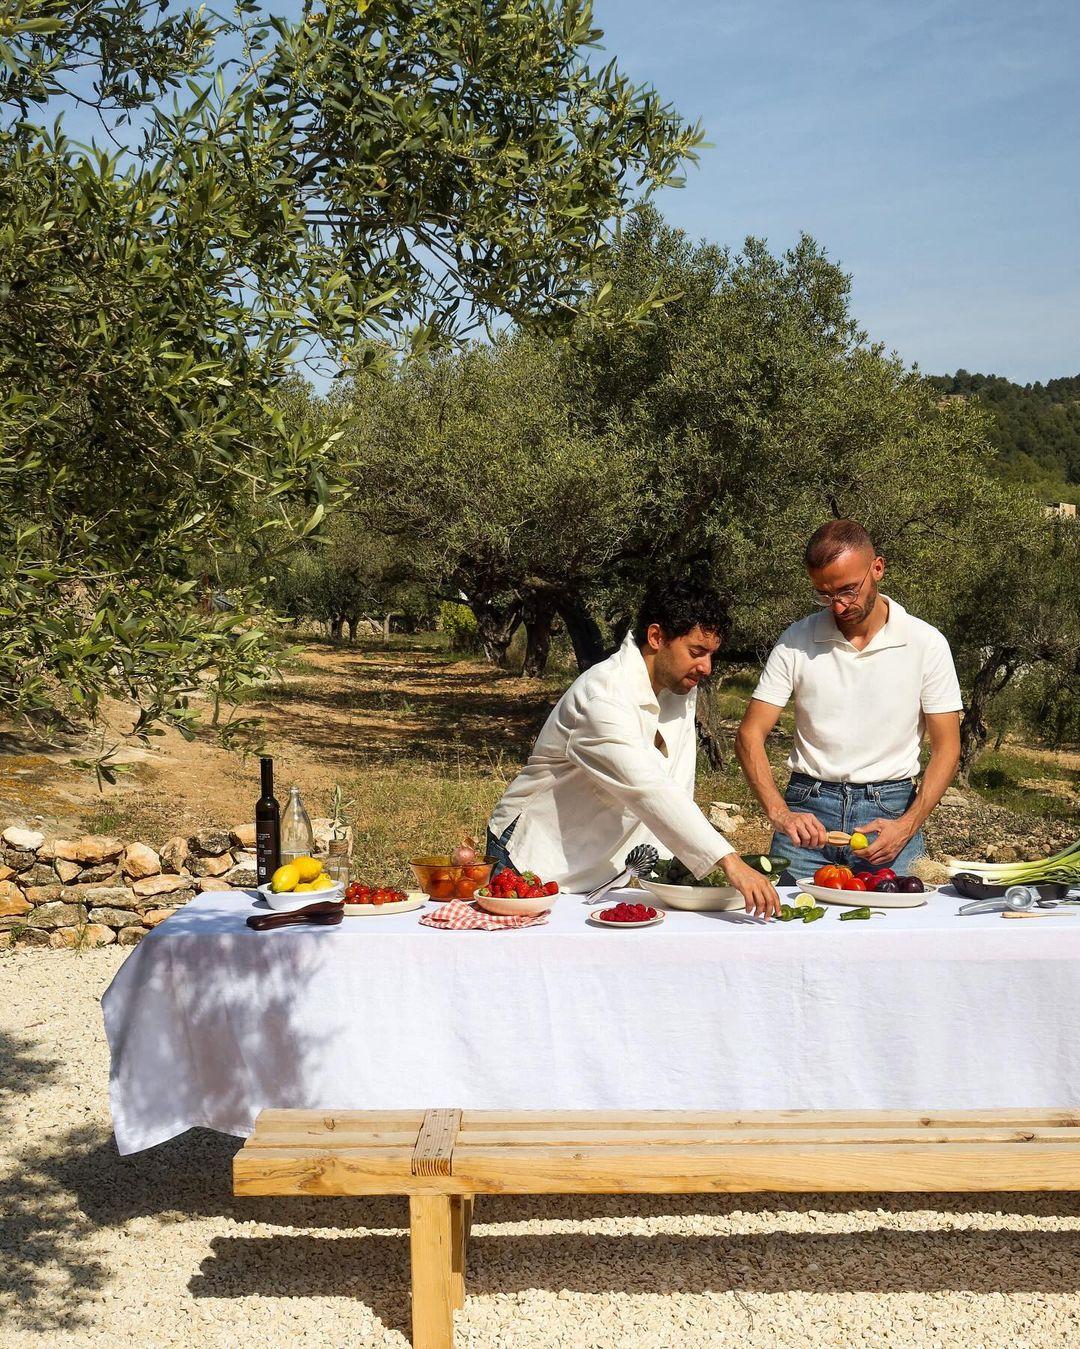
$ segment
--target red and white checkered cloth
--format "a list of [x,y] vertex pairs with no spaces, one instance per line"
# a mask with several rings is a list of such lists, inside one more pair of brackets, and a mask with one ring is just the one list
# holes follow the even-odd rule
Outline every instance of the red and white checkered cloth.
[[424,914],[419,920],[421,924],[447,930],[500,930],[546,924],[550,910],[536,916],[508,916],[492,914],[473,905],[459,900],[451,900],[440,904],[437,908]]

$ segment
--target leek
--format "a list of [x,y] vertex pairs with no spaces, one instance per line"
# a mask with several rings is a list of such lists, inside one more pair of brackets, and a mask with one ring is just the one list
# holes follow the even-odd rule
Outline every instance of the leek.
[[1080,840],[1076,840],[1051,857],[1035,861],[1007,863],[992,863],[946,859],[950,877],[962,872],[971,873],[983,881],[1000,884],[1016,884],[1054,882],[1080,887]]

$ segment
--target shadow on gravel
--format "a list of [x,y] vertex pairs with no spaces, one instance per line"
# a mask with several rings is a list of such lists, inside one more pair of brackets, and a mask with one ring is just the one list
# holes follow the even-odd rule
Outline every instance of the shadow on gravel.
[[[895,1231],[879,1229],[853,1233],[775,1233],[729,1236],[551,1234],[547,1235],[476,1235],[469,1250],[468,1289],[476,1295],[493,1295],[533,1290],[642,1293],[944,1293],[1075,1293],[1080,1287],[1080,1232]],[[195,1296],[225,1299],[260,1295],[277,1298],[345,1297],[362,1301],[391,1329],[407,1330],[408,1237],[376,1235],[336,1238],[296,1235],[271,1238],[215,1238],[211,1255],[188,1286]]]
[[[79,1134],[77,1130],[44,1154],[19,1157],[0,1197],[0,1325],[42,1332],[76,1328],[82,1323],[77,1309],[82,1295],[101,1286],[107,1273],[91,1248],[92,1226],[68,1189],[58,1182],[53,1166]],[[27,1111],[32,1094],[57,1080],[60,1061],[38,1057],[32,1042],[0,1030],[0,1129],[4,1134],[14,1114]]]

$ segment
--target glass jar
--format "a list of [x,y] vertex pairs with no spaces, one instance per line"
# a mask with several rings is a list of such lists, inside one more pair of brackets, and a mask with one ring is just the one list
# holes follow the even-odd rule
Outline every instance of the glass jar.
[[323,860],[323,870],[336,883],[346,888],[350,882],[350,861],[347,840],[331,840],[328,845],[327,855]]

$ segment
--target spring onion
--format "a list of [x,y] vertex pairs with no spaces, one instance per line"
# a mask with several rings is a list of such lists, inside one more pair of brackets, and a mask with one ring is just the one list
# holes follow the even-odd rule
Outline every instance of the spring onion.
[[947,859],[950,878],[962,872],[968,872],[987,882],[1005,885],[1046,882],[1057,882],[1072,886],[1080,886],[1080,839],[1050,857],[1036,861],[1005,863],[993,863]]

